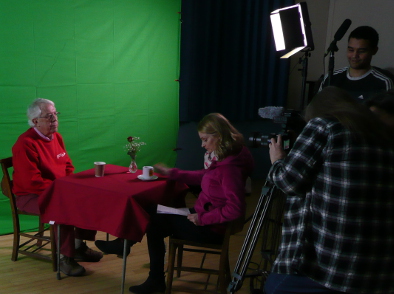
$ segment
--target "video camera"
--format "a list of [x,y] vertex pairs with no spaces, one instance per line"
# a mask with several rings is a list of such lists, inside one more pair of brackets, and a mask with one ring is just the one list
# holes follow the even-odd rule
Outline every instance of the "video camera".
[[276,133],[264,134],[260,132],[253,132],[249,139],[250,144],[251,142],[251,147],[261,147],[259,146],[267,147],[270,143],[272,138],[276,138],[280,134],[283,140],[283,149],[286,151],[290,149],[293,145],[296,138],[305,126],[305,121],[301,118],[300,112],[293,110],[287,110],[283,107],[271,106],[267,106],[269,107],[260,108],[258,112],[260,117],[267,119],[271,119],[275,123],[282,125],[282,132],[278,134]]

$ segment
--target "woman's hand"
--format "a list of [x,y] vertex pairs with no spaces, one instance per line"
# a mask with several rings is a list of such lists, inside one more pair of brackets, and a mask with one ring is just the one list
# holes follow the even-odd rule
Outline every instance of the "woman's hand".
[[196,213],[192,213],[194,214],[190,214],[187,216],[188,220],[195,224],[197,226],[199,226],[198,214]]
[[165,165],[161,163],[157,163],[159,164],[155,164],[154,167],[155,172],[165,175],[168,175],[171,169],[172,168],[170,168]]
[[285,157],[286,157],[286,153],[283,148],[283,143],[282,136],[278,134],[277,138],[271,138],[271,142],[269,145],[269,149],[270,159],[272,164],[276,161]]

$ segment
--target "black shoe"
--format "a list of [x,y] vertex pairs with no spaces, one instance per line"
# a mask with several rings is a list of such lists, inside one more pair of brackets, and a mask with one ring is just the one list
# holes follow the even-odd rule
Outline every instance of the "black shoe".
[[[121,258],[123,257],[123,253],[124,245],[123,239],[118,238],[112,241],[105,241],[99,240],[95,241],[95,244],[98,249],[107,254],[115,254],[119,257]],[[126,256],[128,256],[130,252],[130,247],[134,244],[129,241],[127,241],[128,243],[126,247]]]
[[158,278],[156,279],[149,276],[145,282],[140,285],[135,286],[131,286],[129,289],[130,292],[138,294],[149,294],[157,292],[165,292],[166,288],[165,280],[164,275],[162,278]]
[[59,263],[60,269],[60,271],[69,276],[73,276],[77,277],[78,276],[82,276],[85,272],[85,268],[77,263],[74,259],[66,256],[63,256],[60,260],[60,265]]
[[74,259],[77,261],[92,262],[96,262],[100,261],[103,256],[103,255],[101,252],[95,251],[91,249],[87,246],[85,242],[83,242],[81,246],[75,250],[75,254]]

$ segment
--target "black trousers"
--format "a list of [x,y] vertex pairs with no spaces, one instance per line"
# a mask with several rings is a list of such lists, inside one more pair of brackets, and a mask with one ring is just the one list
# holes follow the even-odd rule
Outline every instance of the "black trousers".
[[157,214],[155,212],[150,213],[151,219],[147,229],[147,239],[150,262],[150,277],[159,279],[164,277],[164,267],[165,247],[164,238],[171,236],[181,239],[199,242],[204,242],[216,244],[221,244],[223,241],[223,235],[214,232],[207,226],[197,226],[188,220],[186,216],[167,214]]

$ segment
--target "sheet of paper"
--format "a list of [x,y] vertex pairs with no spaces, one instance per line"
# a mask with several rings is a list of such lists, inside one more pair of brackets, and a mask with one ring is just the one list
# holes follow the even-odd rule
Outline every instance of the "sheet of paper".
[[176,214],[186,216],[190,214],[190,210],[187,208],[174,208],[161,205],[158,205],[157,208],[157,213],[162,214]]

